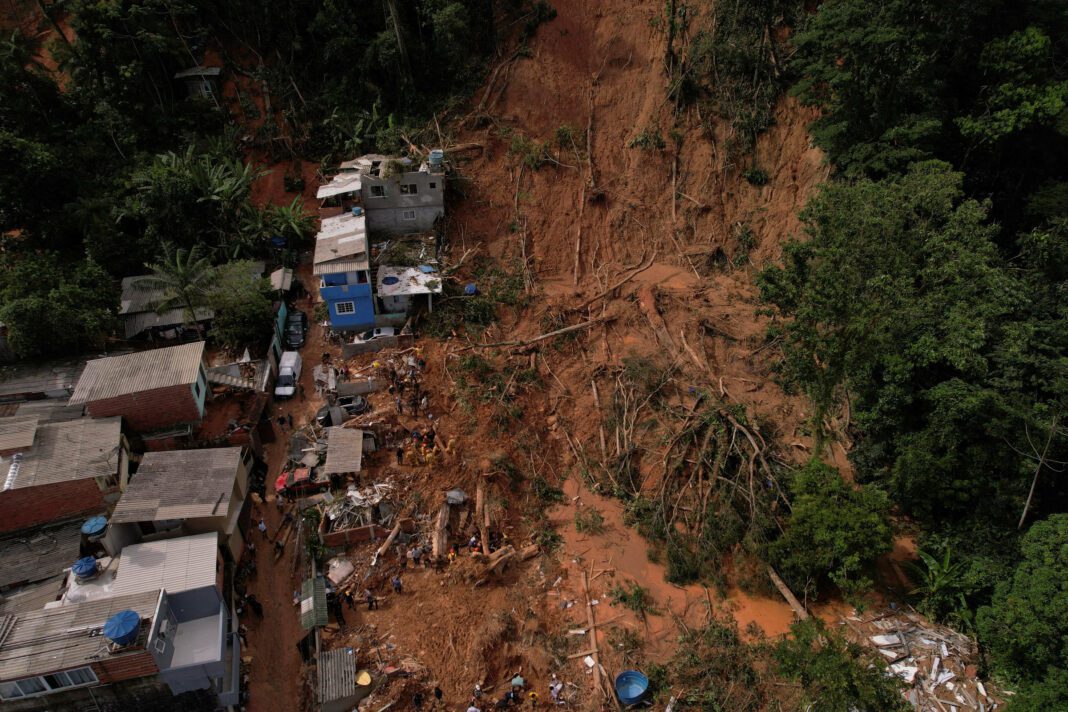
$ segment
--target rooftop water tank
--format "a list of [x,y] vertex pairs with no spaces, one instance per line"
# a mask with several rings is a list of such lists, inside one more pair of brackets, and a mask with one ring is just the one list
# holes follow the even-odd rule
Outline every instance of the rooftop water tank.
[[441,149],[434,149],[429,152],[428,164],[433,168],[439,168],[442,166],[444,157],[444,151]]
[[81,533],[91,538],[97,538],[103,535],[107,527],[107,518],[103,516],[94,516],[86,521],[81,528]]
[[78,559],[72,566],[72,570],[78,580],[84,581],[94,578],[98,572],[97,562],[94,557],[89,556]]
[[120,646],[125,646],[134,642],[137,638],[141,620],[139,614],[134,611],[126,609],[116,613],[107,620],[103,628],[103,634],[112,642]]

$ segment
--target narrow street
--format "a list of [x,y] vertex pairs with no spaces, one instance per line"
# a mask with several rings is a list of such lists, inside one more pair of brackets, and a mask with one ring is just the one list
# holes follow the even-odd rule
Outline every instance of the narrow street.
[[[322,327],[310,322],[306,345],[301,350],[304,361],[301,377],[305,396],[275,402],[268,406],[276,441],[264,445],[264,453],[268,467],[266,481],[267,501],[261,504],[251,503],[254,509],[250,527],[250,540],[255,542],[257,573],[247,588],[263,605],[263,620],[246,610],[241,619],[248,629],[248,647],[244,654],[246,660],[251,657],[248,712],[293,712],[310,707],[311,694],[306,694],[298,643],[308,633],[301,627],[297,608],[293,602],[294,591],[299,591],[302,579],[294,536],[286,547],[284,554],[276,561],[274,555],[274,537],[282,525],[284,513],[278,508],[274,493],[274,482],[285,466],[289,436],[292,430],[287,426],[283,432],[276,421],[279,416],[292,416],[294,428],[298,428],[313,418],[321,400],[315,393],[312,375],[313,358],[322,352]],[[267,539],[263,537],[256,528],[261,513],[267,524]],[[302,299],[293,306],[311,315],[310,300]]]

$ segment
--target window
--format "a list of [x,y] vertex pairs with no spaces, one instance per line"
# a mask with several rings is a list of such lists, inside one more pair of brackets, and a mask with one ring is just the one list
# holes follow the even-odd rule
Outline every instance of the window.
[[429,187],[431,190],[436,189],[436,182],[430,182],[429,185]]
[[89,666],[61,672],[56,672],[42,676],[27,678],[13,682],[0,683],[0,699],[8,700],[31,696],[42,695],[70,688],[97,683],[97,678]]
[[370,188],[370,197],[375,198],[386,198],[385,186],[381,185],[371,185]]
[[363,271],[357,272],[357,284],[365,284],[369,281],[367,273]]
[[418,192],[418,188],[417,184],[400,184],[400,193],[403,195],[416,195]]
[[337,302],[335,306],[335,310],[338,315],[349,314],[353,314],[355,310],[353,301],[345,301],[343,302]]
[[401,219],[407,221],[414,221],[416,218],[416,212],[413,210],[406,210],[401,213]]

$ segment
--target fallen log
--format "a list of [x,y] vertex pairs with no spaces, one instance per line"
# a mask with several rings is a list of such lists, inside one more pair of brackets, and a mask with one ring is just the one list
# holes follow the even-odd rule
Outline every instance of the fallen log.
[[447,501],[442,503],[438,516],[432,540],[432,554],[435,559],[443,556],[447,547],[447,536],[446,532],[448,525],[450,513],[450,506]]
[[481,344],[474,344],[458,349],[455,353],[478,348],[505,347],[510,347],[527,346],[557,336],[587,328],[609,321],[611,317],[599,317],[582,323],[562,328],[539,336],[528,340],[519,340]]
[[381,547],[376,551],[372,559],[371,565],[372,567],[376,566],[380,557],[387,551],[399,532],[401,527],[401,521],[402,517],[398,516],[397,521]]
[[809,618],[809,613],[795,596],[785,583],[779,576],[772,566],[768,566],[768,573],[773,583],[783,596],[800,620],[805,620]]

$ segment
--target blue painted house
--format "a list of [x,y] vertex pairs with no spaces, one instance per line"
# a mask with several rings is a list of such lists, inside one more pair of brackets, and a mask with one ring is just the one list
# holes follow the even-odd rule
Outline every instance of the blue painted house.
[[320,295],[327,304],[330,324],[334,330],[352,331],[373,328],[375,320],[375,309],[370,276],[370,266],[365,214],[355,215],[350,213],[322,220],[322,227],[316,240],[313,262],[313,274],[320,278]]

